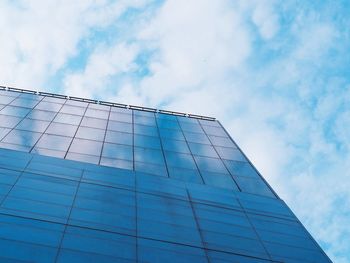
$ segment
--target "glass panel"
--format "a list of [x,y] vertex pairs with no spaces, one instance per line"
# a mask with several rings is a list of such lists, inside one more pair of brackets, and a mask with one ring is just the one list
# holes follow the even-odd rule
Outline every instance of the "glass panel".
[[44,97],[43,101],[48,102],[59,104],[63,104],[67,101],[66,100],[62,98],[58,98],[47,96],[45,97]]
[[222,159],[232,160],[239,161],[247,161],[246,159],[240,151],[240,150],[234,148],[220,147],[215,147],[215,148],[219,154]]
[[134,135],[134,145],[140,147],[148,148],[159,149],[160,151],[161,147],[160,140],[156,137],[146,136],[138,135]]
[[210,141],[211,141],[213,145],[218,146],[222,146],[227,147],[236,148],[236,146],[233,142],[229,137],[220,137],[212,135],[209,135]]
[[180,180],[188,182],[199,183],[203,183],[203,182],[199,173],[197,170],[185,169],[180,168],[168,167],[169,177],[171,178]]
[[203,128],[208,135],[212,135],[224,137],[228,137],[228,136],[224,130],[223,128],[219,127],[210,126],[202,125]]
[[44,134],[43,135],[38,142],[36,146],[37,147],[44,148],[61,151],[67,151],[70,144],[72,140],[72,138],[54,135]]
[[7,106],[1,110],[0,113],[1,114],[13,116],[20,117],[24,117],[29,113],[31,109],[19,107],[13,106]]
[[52,121],[56,114],[55,112],[46,111],[38,110],[33,110],[28,114],[27,118],[41,120],[48,121]]
[[184,141],[173,140],[164,138],[162,138],[162,142],[163,150],[165,151],[169,151],[185,153],[190,154],[190,151],[186,142]]
[[2,94],[0,94],[0,103],[3,104],[8,104],[16,98],[12,97],[5,96]]
[[85,116],[82,121],[81,125],[84,126],[96,128],[102,129],[106,129],[107,124],[107,120],[101,119],[96,118],[88,117]]
[[71,146],[69,150],[69,152],[72,152],[86,154],[100,156],[101,151],[102,147],[102,142],[93,141],[89,140],[81,139],[74,138],[74,139]]
[[123,132],[132,133],[132,124],[120,122],[113,121],[109,121],[108,124],[108,130],[118,131]]
[[10,105],[15,106],[23,107],[28,108],[32,108],[39,102],[36,100],[26,99],[22,98],[18,98],[13,101],[12,101]]
[[13,116],[1,115],[0,116],[0,126],[10,128],[14,128],[21,120],[21,118]]
[[201,174],[205,183],[205,184],[217,187],[221,187],[230,189],[234,189],[235,191],[239,191],[238,187],[237,186],[234,182],[230,175],[226,174],[217,173],[205,172],[201,172]]
[[2,140],[2,142],[16,144],[24,146],[28,146],[30,147],[34,145],[37,141],[41,135],[41,133],[31,132],[29,131],[13,130]]
[[110,116],[109,117],[110,121],[111,120],[122,122],[125,122],[132,123],[132,115],[130,114],[125,114],[121,113],[111,112]]
[[50,123],[50,122],[38,120],[27,119],[23,119],[17,126],[16,129],[26,130],[31,131],[40,132],[44,132]]
[[157,127],[153,126],[140,125],[136,124],[134,126],[134,133],[137,134],[145,135],[149,136],[158,137],[158,131]]
[[228,160],[224,160],[224,162],[229,171],[232,175],[242,176],[247,177],[256,178],[256,179],[260,178],[255,169],[247,162],[240,162]]
[[94,164],[98,164],[99,162],[99,157],[97,156],[82,154],[75,153],[71,152],[67,153],[66,159],[74,160],[77,161],[86,162]]
[[185,139],[182,132],[177,130],[163,129],[159,129],[159,131],[160,137],[165,138],[176,140],[185,140]]
[[86,107],[87,103],[86,102],[78,101],[70,99],[66,101],[65,105],[68,105],[80,107]]
[[275,197],[275,196],[271,191],[269,188],[262,179],[256,179],[245,177],[238,177],[234,177],[242,191],[245,192],[262,195],[271,197]]
[[54,118],[54,122],[67,124],[78,125],[79,125],[82,118],[81,116],[75,115],[66,114],[62,113],[58,113],[55,119]]
[[153,117],[148,117],[136,115],[134,115],[134,123],[137,124],[151,126],[156,126],[155,118]]
[[148,174],[156,175],[166,177],[168,176],[167,173],[166,167],[164,165],[147,163],[137,162],[135,160],[135,171],[137,171]]
[[196,170],[197,168],[195,163],[191,155],[187,154],[178,153],[172,152],[165,152],[166,162],[167,160],[167,165],[171,167],[177,167]]
[[224,173],[228,174],[228,172],[223,163],[220,159],[205,157],[194,156],[196,162],[200,171],[206,171],[211,172]]
[[202,156],[217,158],[219,158],[219,157],[216,152],[214,148],[210,145],[201,144],[195,143],[188,143],[189,146],[192,153],[192,154]]
[[165,119],[157,119],[157,123],[159,128],[166,129],[171,129],[180,130],[180,127],[177,121],[176,122],[176,118],[175,121],[173,121]]
[[132,110],[124,108],[116,107],[111,107],[111,112],[117,112],[127,114],[132,114]]
[[[60,151],[49,149],[42,148],[35,146],[32,150],[31,152],[34,153],[42,155],[51,156],[51,157],[64,158],[66,152]],[[48,145],[47,147],[49,147]],[[68,146],[67,147],[68,149]]]
[[42,110],[57,112],[61,109],[62,106],[63,105],[54,103],[42,101],[35,107],[35,109]]
[[206,144],[211,144],[209,140],[205,134],[196,133],[192,133],[184,131],[184,135],[185,135],[187,141],[190,142]]
[[124,160],[118,159],[114,159],[103,157],[102,156],[100,163],[100,165],[108,166],[113,167],[124,169],[134,170],[133,169],[133,162],[131,161]]
[[85,114],[85,116],[97,118],[104,119],[108,119],[109,113],[109,111],[100,110],[88,108]]
[[180,123],[180,125],[183,131],[186,131],[196,133],[204,133],[204,132],[200,125],[199,124],[198,122],[197,124],[191,123]]
[[77,128],[77,126],[67,124],[59,123],[51,123],[46,132],[47,134],[51,134],[64,136],[73,137],[76,132]]
[[109,112],[111,107],[110,106],[102,105],[103,104],[90,103],[88,107],[89,109],[93,109],[105,111]]
[[76,137],[79,138],[94,140],[103,141],[104,139],[105,134],[105,130],[98,129],[87,127],[80,127],[77,132]]
[[83,115],[85,111],[85,108],[81,107],[77,107],[68,105],[64,105],[61,109],[60,112],[63,113],[71,114],[76,115]]
[[142,148],[135,147],[134,150],[135,157],[135,161],[150,163],[159,164],[164,165],[164,161],[163,154],[161,151],[152,149]]
[[123,145],[118,144],[104,143],[103,147],[102,156],[114,159],[121,159],[133,161],[133,151],[131,146]]
[[5,138],[6,133],[7,135],[9,131],[10,131],[12,130],[8,128],[4,128],[0,127],[0,141],[4,136]]
[[107,130],[106,135],[105,141],[108,142],[120,144],[131,145],[133,144],[133,140],[132,135],[131,133],[118,132],[112,131]]

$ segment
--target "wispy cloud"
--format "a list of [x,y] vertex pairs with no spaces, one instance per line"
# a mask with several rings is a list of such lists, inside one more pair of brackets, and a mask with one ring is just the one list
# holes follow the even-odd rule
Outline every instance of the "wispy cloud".
[[[0,43],[0,79],[7,84],[28,88],[39,87],[81,96],[109,99],[125,103],[131,103],[211,115],[219,118],[266,178],[293,209],[307,227],[336,262],[349,262],[350,225],[346,223],[350,218],[349,167],[350,87],[349,66],[350,6],[344,2],[323,1],[322,3],[266,0],[236,1],[221,0],[215,1],[197,1],[169,0],[165,1],[75,1],[68,5],[59,1],[41,1],[19,2],[14,6],[6,2],[0,3],[0,31],[8,38]],[[47,10],[55,9],[55,15]]]

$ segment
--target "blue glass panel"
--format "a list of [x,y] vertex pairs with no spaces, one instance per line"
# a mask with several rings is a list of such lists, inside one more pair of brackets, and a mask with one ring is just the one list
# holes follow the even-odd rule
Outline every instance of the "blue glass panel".
[[220,127],[216,127],[212,126],[202,125],[203,128],[206,133],[206,134],[211,135],[219,136],[224,137],[228,137],[228,136],[224,130],[224,129]]
[[47,96],[43,98],[43,101],[48,102],[50,102],[59,104],[63,104],[67,101],[66,100],[62,98],[59,98]]
[[102,156],[100,161],[100,165],[125,169],[128,169],[133,170],[133,163],[132,161],[122,160],[123,159],[110,158],[104,157]]
[[165,138],[176,140],[185,140],[185,139],[182,132],[178,130],[162,129],[160,127],[159,131],[160,137]]
[[52,121],[55,116],[56,113],[54,112],[38,110],[32,110],[27,116],[27,118],[38,120],[51,121]]
[[111,107],[111,112],[115,112],[127,114],[132,114],[133,111],[130,109],[118,107]]
[[13,130],[2,140],[2,142],[16,144],[24,146],[28,146],[30,147],[34,145],[41,135],[41,133],[31,132],[29,131]]
[[131,133],[119,132],[106,130],[106,136],[105,141],[107,142],[119,144],[132,145],[133,143],[133,138]]
[[0,140],[6,136],[11,130],[10,128],[4,128],[0,127]]
[[113,168],[106,167],[102,167],[100,166],[98,170],[99,171],[86,171],[84,172],[82,181],[96,183],[103,185],[120,187],[127,188],[134,188],[135,186],[135,177],[132,171]]
[[211,141],[213,145],[217,146],[221,146],[226,147],[236,148],[236,146],[232,140],[228,137],[220,137],[212,135],[209,135],[210,141]]
[[171,167],[177,167],[189,169],[193,169],[193,170],[197,169],[197,168],[192,156],[188,154],[177,153],[173,152],[165,152],[166,162],[167,160],[167,165]]
[[82,101],[72,100],[74,99],[68,99],[65,103],[65,105],[68,105],[80,107],[86,107],[87,103]]
[[177,244],[173,244],[169,243],[146,239],[138,238],[138,256],[139,260],[143,262],[162,263],[166,262],[183,263],[207,263],[207,259],[203,249],[196,248]]
[[138,162],[136,162],[134,163],[135,167],[135,171],[138,171],[149,174],[163,176],[167,177],[168,176],[166,166],[161,164],[157,164]]
[[217,173],[207,172],[201,172],[201,174],[205,183],[205,184],[213,186],[226,188],[230,189],[234,189],[235,191],[239,191],[238,190],[237,186],[233,180],[230,175],[226,174]]
[[171,129],[180,130],[180,127],[176,119],[175,120],[175,121],[164,119],[159,119],[158,117],[157,121],[158,127],[164,129]]
[[171,178],[180,180],[188,182],[199,183],[203,183],[203,182],[199,173],[197,170],[186,169],[178,168],[168,167],[169,177]]
[[210,142],[207,136],[204,134],[195,133],[189,132],[184,131],[184,134],[187,141],[190,142],[206,144],[210,144]]
[[247,161],[246,159],[240,151],[240,150],[234,148],[220,147],[215,147],[216,150],[222,159],[232,160],[239,161]]
[[78,138],[87,139],[92,140],[103,141],[105,136],[105,130],[93,128],[87,127],[79,127],[79,128],[75,136]]
[[84,116],[86,117],[83,117],[81,124],[83,126],[95,128],[102,129],[106,129],[107,124],[107,120],[103,119],[94,118]]
[[136,147],[140,147],[157,149],[161,150],[161,146],[159,138],[155,137],[139,135],[134,135],[134,144]]
[[34,120],[25,118],[17,125],[16,129],[31,131],[40,132],[44,132],[50,123],[51,122],[39,120]]
[[90,117],[98,118],[103,119],[108,119],[109,113],[109,111],[101,110],[94,109],[88,108],[85,113],[85,116]]
[[67,151],[70,144],[72,140],[72,138],[55,135],[45,134],[43,134],[43,135],[38,142],[36,146],[37,147],[41,148],[45,148],[60,151]]
[[205,157],[194,156],[194,158],[197,164],[200,171],[204,171],[220,173],[224,173],[228,174],[228,172],[223,163],[220,159]]
[[4,94],[0,93],[0,103],[3,104],[8,104],[16,98],[13,97],[5,96]]
[[192,153],[192,154],[202,156],[217,158],[219,158],[219,157],[216,152],[214,148],[210,145],[195,143],[188,143],[190,149]]
[[197,124],[193,123],[182,123],[184,122],[180,123],[182,130],[185,131],[195,133],[204,133],[203,129],[201,127],[197,122]]
[[62,105],[60,104],[48,102],[42,101],[35,107],[35,109],[40,110],[48,111],[57,112],[61,109]]
[[13,116],[18,117],[24,117],[29,113],[31,109],[19,107],[13,106],[7,106],[1,110],[0,113],[1,114]]
[[77,130],[78,126],[68,124],[58,123],[51,123],[47,130],[46,131],[47,134],[57,135],[64,136],[73,137],[75,134]]
[[245,192],[261,195],[272,197],[276,197],[275,196],[271,191],[264,181],[261,180],[263,179],[256,179],[245,177],[239,177],[238,175],[235,179],[239,186],[242,191]]
[[210,120],[199,119],[199,121],[202,125],[211,126],[217,127],[221,127],[221,126],[218,121],[214,121]]
[[68,152],[65,158],[71,160],[79,161],[84,162],[90,163],[93,164],[98,164],[100,159],[100,157],[98,156],[82,154],[70,152]]
[[150,126],[156,126],[156,122],[154,117],[148,117],[136,115],[134,115],[134,123],[136,124]]
[[163,150],[165,151],[169,151],[185,153],[190,154],[190,151],[186,142],[184,141],[173,140],[164,138],[162,138],[162,142]]
[[0,115],[0,125],[1,127],[14,128],[21,120],[21,118],[19,117],[3,115]]
[[23,98],[19,97],[21,98],[16,98],[15,100],[10,103],[10,105],[15,106],[23,107],[27,108],[31,108],[30,109],[34,107],[38,102],[37,100],[27,99]]
[[133,161],[133,149],[131,146],[123,145],[118,144],[104,143],[103,147],[102,156],[109,158],[116,159],[121,159]]
[[69,149],[70,152],[80,153],[84,154],[95,155],[99,156],[101,152],[102,146],[102,142],[74,138],[71,145]]
[[114,121],[125,122],[132,123],[132,115],[130,114],[116,113],[118,112],[111,112],[109,118],[109,119]]
[[64,113],[69,114],[78,115],[82,116],[84,114],[86,106],[84,107],[77,107],[69,105],[65,105],[61,108],[60,113]]
[[164,161],[163,154],[162,152],[158,150],[152,149],[143,148],[135,147],[134,149],[135,161],[146,163],[150,163],[163,165],[165,164]]
[[82,118],[81,116],[68,114],[60,113],[58,113],[54,120],[54,122],[69,124],[74,125],[79,125],[80,122]]
[[150,136],[158,137],[158,130],[156,126],[151,126],[141,125],[135,124],[134,127],[134,133],[137,134],[145,135]]
[[259,179],[261,179],[260,178],[255,169],[247,162],[241,162],[228,160],[224,160],[224,162],[230,173],[233,175],[248,177]]
[[123,132],[132,133],[132,124],[120,122],[113,121],[109,121],[108,123],[108,127],[107,129],[109,130]]

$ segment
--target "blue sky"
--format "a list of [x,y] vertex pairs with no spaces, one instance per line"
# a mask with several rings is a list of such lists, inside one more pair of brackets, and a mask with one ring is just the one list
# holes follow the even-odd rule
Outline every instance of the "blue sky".
[[336,262],[350,262],[350,79],[350,1],[294,1],[244,0],[240,1],[218,0],[186,0],[148,1],[144,0],[106,1],[81,0],[71,1],[8,1],[0,1],[0,81],[3,85],[79,96],[214,116],[220,120],[273,187],[290,206],[328,254]]

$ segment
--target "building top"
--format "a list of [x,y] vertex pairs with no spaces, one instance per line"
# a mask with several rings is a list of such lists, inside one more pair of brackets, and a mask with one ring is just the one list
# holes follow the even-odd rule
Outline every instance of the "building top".
[[173,111],[158,109],[147,107],[111,102],[90,99],[72,96],[57,94],[53,93],[36,91],[16,88],[4,86],[0,86],[0,90],[4,90],[23,93],[34,94],[43,96],[69,100],[76,101],[91,103],[95,104],[108,106],[127,109],[137,110],[151,112],[155,113],[159,113],[177,116],[200,119],[204,120],[213,121],[217,120],[213,117],[210,117],[201,115],[185,113],[181,112]]

